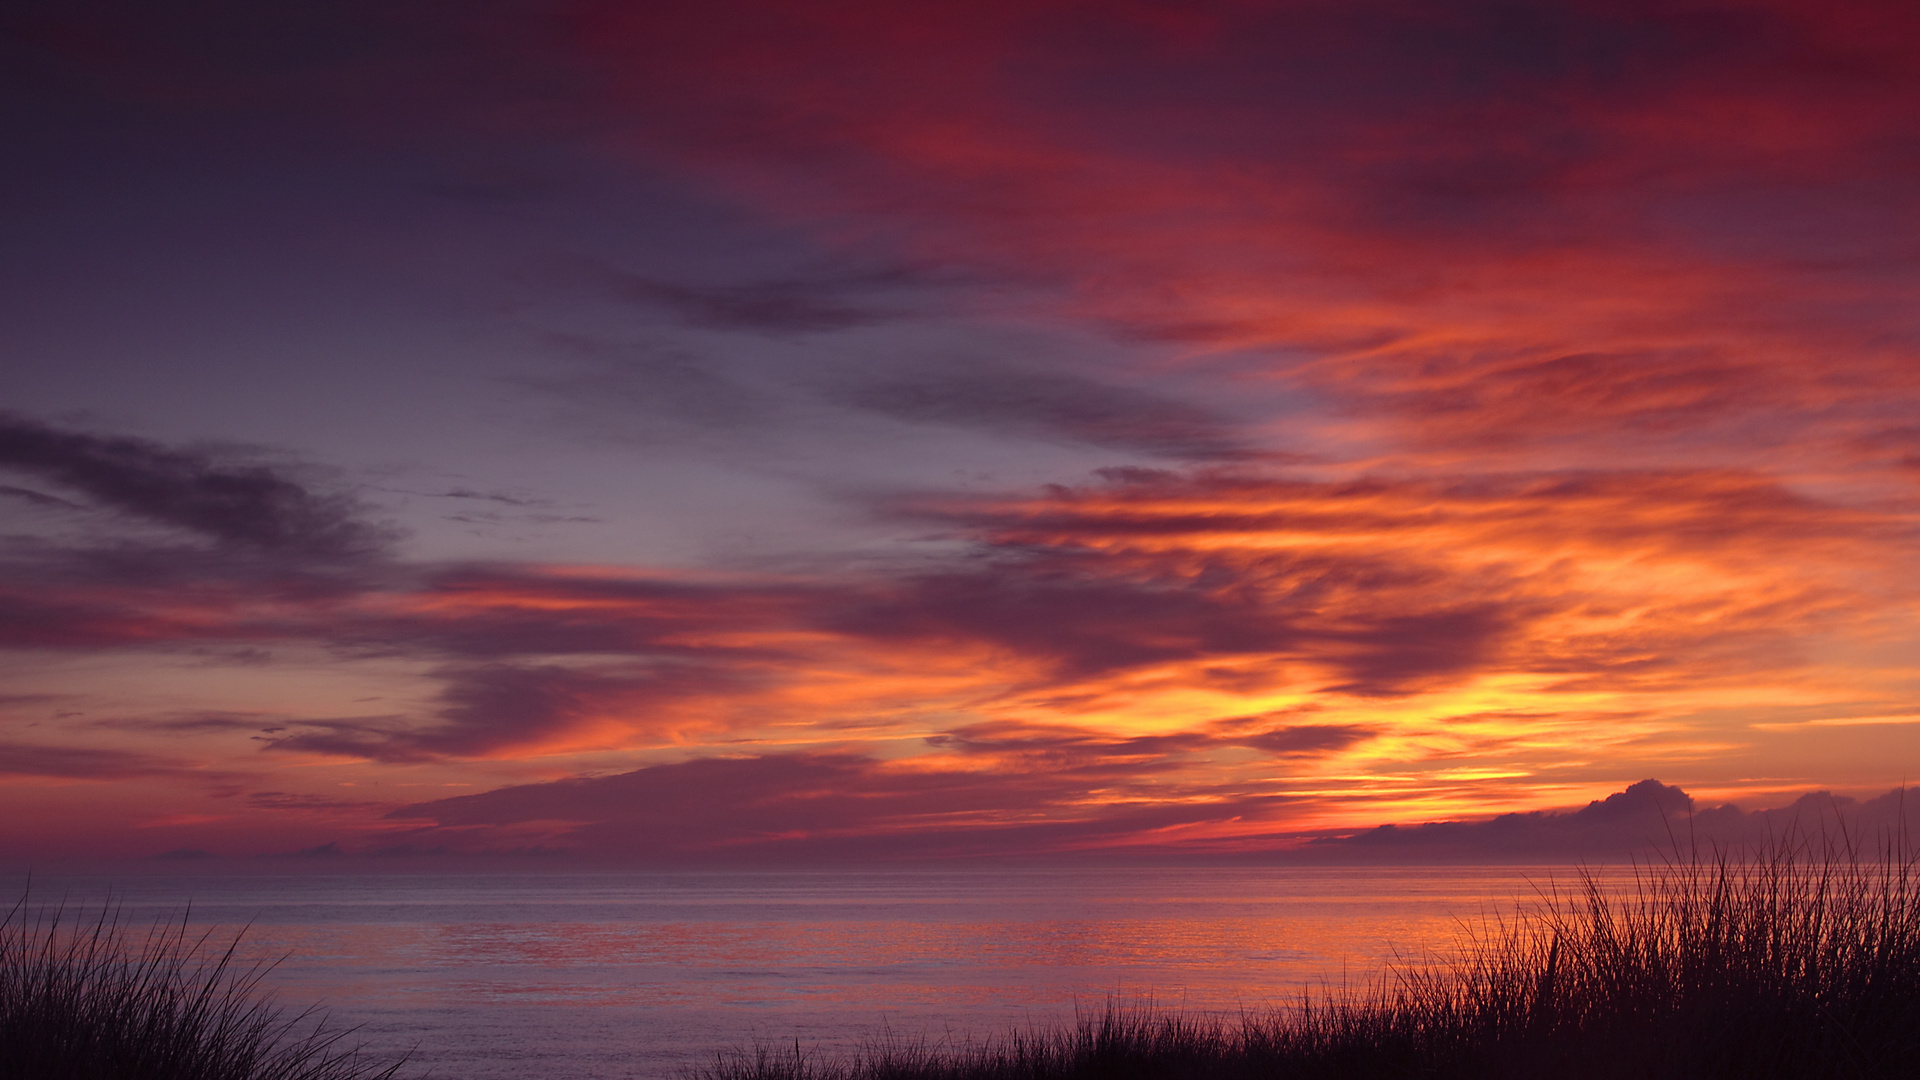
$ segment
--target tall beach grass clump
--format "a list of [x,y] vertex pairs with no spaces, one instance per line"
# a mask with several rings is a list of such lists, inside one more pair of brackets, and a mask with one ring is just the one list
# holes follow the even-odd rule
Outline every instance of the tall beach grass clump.
[[1018,1032],[952,1047],[891,1039],[845,1055],[765,1048],[723,1056],[701,1074],[705,1080],[1060,1080],[1072,1078],[1302,1078],[1308,1080],[1399,1078],[1603,1078],[1623,1080],[1809,1080],[1920,1077],[1920,879],[1913,859],[1892,853],[1874,860],[1784,845],[1752,858],[1689,858],[1638,868],[1621,877],[1586,872],[1570,891],[1547,888],[1512,916],[1468,931],[1457,957],[1391,970],[1366,991],[1328,994],[1234,1021],[1114,1006],[1069,1028]]
[[351,1032],[327,1027],[324,1017],[311,1010],[290,1013],[276,1006],[261,984],[272,964],[241,965],[237,960],[238,937],[217,948],[208,935],[191,935],[185,921],[159,924],[142,934],[127,931],[110,906],[79,920],[60,909],[30,909],[23,898],[0,923],[0,1080],[391,1080],[401,1064],[370,1062],[343,1041]]

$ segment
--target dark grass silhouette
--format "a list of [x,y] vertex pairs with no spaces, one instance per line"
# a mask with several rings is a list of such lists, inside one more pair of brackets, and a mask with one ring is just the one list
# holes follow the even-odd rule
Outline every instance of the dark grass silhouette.
[[1512,917],[1471,931],[1458,959],[1391,972],[1368,991],[1311,998],[1292,1008],[1233,1021],[1116,1007],[1067,1029],[1014,1032],[989,1041],[947,1047],[892,1039],[846,1055],[762,1049],[724,1056],[700,1074],[706,1080],[1014,1080],[1231,1078],[1602,1078],[1730,1080],[1920,1077],[1920,883],[1913,859],[1892,854],[1874,861],[1784,846],[1754,858],[1691,859],[1638,868],[1623,883],[1587,873],[1570,893],[1546,890]]
[[391,1080],[402,1063],[372,1063],[342,1042],[351,1032],[327,1027],[324,1016],[310,1010],[290,1014],[276,1006],[260,984],[272,964],[240,965],[236,958],[238,938],[216,948],[208,935],[190,935],[184,918],[135,935],[122,928],[112,907],[77,921],[59,909],[30,910],[23,898],[0,924],[0,1080]]

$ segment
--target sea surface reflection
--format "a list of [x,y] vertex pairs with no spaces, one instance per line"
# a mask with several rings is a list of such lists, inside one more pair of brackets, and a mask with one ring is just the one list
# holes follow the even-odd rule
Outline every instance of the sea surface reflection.
[[434,874],[263,874],[35,876],[34,899],[96,906],[110,894],[132,926],[190,910],[194,927],[241,928],[248,956],[285,957],[268,981],[287,1004],[323,1003],[377,1053],[413,1050],[415,1062],[442,1080],[577,1079],[677,1075],[723,1048],[765,1043],[843,1046],[886,1035],[954,1042],[1071,1017],[1114,1000],[1229,1014],[1293,1002],[1306,990],[1369,981],[1390,961],[1426,958],[1458,945],[1462,929],[1576,879],[1574,872],[1541,868],[1157,868],[932,871]]

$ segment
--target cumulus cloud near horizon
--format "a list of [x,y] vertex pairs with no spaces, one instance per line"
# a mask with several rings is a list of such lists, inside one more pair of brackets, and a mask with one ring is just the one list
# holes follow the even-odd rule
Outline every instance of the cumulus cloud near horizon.
[[1870,857],[1920,827],[1920,800],[1909,801],[1903,787],[1864,801],[1826,791],[1809,792],[1783,806],[1747,811],[1732,803],[1704,807],[1682,789],[1649,778],[1573,811],[1535,811],[1503,814],[1483,820],[1454,820],[1385,825],[1348,835],[1314,838],[1306,849],[1324,857],[1364,860],[1463,863],[1505,860],[1532,861],[1677,857],[1732,857],[1786,845],[1810,844],[1820,851],[1852,852]]

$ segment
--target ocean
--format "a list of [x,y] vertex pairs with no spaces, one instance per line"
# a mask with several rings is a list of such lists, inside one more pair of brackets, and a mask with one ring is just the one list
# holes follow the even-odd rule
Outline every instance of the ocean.
[[[681,1076],[723,1051],[763,1045],[828,1052],[884,1037],[954,1044],[1102,1010],[1110,1001],[1232,1016],[1295,1002],[1303,992],[1368,983],[1390,962],[1420,962],[1458,946],[1464,932],[1578,875],[1549,868],[1148,868],[428,874],[240,873],[34,876],[31,902],[97,912],[108,898],[135,929],[180,916],[224,942],[240,931],[246,958],[282,958],[265,982],[286,1006],[321,1005],[375,1055],[412,1053],[410,1073],[446,1080],[587,1080]],[[4,879],[18,897],[25,877]]]

